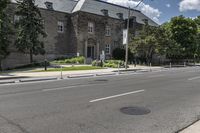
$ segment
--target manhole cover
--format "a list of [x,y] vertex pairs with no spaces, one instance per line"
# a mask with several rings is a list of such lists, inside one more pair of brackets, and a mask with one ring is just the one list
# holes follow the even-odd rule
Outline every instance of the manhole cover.
[[148,109],[144,107],[124,107],[120,109],[121,112],[128,115],[145,115],[150,113],[151,111]]

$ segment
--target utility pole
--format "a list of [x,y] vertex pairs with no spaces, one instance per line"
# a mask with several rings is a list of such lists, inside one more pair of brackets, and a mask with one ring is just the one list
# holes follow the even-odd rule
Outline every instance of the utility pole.
[[127,27],[127,38],[126,49],[125,62],[125,68],[127,71],[128,65],[128,52],[129,38],[129,30],[130,16],[130,7],[129,5],[128,14]]

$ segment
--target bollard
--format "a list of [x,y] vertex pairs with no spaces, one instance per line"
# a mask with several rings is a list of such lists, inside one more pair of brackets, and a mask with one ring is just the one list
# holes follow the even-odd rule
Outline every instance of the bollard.
[[47,71],[47,62],[46,58],[44,63],[45,71]]
[[186,67],[186,62],[184,62],[184,67]]
[[151,66],[152,68],[152,64],[150,62],[150,73],[152,71]]
[[61,75],[60,79],[63,79],[63,73],[62,70],[63,72],[62,68],[63,69],[61,65]]
[[172,67],[172,63],[170,61],[170,70]]
[[120,73],[120,69],[119,71],[120,63],[118,61],[118,76]]

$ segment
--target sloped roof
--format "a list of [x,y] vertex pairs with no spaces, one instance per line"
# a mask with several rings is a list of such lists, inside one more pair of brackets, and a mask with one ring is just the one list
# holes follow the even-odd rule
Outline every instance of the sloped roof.
[[[104,15],[101,10],[104,9],[108,10],[108,16],[114,18],[119,19],[119,16],[118,18],[117,13],[122,13],[125,20],[126,19],[128,18],[128,8],[121,6],[117,5],[102,1],[98,0],[79,0],[79,1],[75,7],[74,8],[72,12],[73,13],[78,11],[82,11],[99,15]],[[157,26],[159,25],[152,20],[146,16],[141,12],[140,11],[131,9],[131,16],[135,16],[136,18],[136,22],[143,24],[144,24],[144,21],[142,20],[147,19],[149,24],[149,25],[153,26]]]
[[[36,6],[37,4],[39,8],[47,9],[46,4],[45,6],[45,2],[52,2],[53,4],[53,8],[56,12],[57,11],[68,13],[71,13],[73,9],[76,5],[77,4],[77,0],[35,0]],[[11,0],[11,2],[16,3],[16,0]]]
[[[99,0],[35,0],[36,4],[40,8],[47,9],[45,2],[52,2],[53,4],[53,9],[56,11],[58,11],[66,13],[74,13],[80,11],[91,13],[99,15],[104,15],[101,10],[105,9],[108,10],[108,15],[109,17],[119,19],[119,18],[117,15],[117,13],[122,13],[125,20],[126,19],[128,18],[128,8],[121,6],[113,4]],[[131,9],[131,16],[135,16],[136,18],[136,22],[141,23],[139,24],[144,24],[144,21],[142,20],[147,19],[150,26],[158,26],[158,24],[156,23],[151,19],[146,16],[141,12],[140,11]],[[11,2],[16,3],[16,0],[11,0]]]

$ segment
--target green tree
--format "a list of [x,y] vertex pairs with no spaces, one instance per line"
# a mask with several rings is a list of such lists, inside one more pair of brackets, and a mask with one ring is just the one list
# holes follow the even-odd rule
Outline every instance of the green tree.
[[42,40],[40,39],[46,37],[46,34],[44,30],[44,26],[43,22],[39,8],[35,5],[35,0],[19,0],[17,1],[18,5],[16,15],[20,16],[20,19],[18,23],[16,24],[17,28],[17,38],[15,43],[16,47],[20,52],[25,53],[29,52],[30,56],[30,63],[34,62],[33,61],[33,55],[44,54],[45,54],[44,44]]
[[2,60],[6,58],[9,54],[8,48],[9,46],[10,41],[9,40],[11,33],[11,29],[9,17],[6,13],[7,5],[8,5],[10,1],[8,0],[1,0],[0,3],[0,70],[2,70]]
[[143,59],[145,62],[150,63],[154,54],[164,54],[166,49],[165,48],[165,44],[166,46],[168,42],[165,39],[165,35],[163,31],[164,29],[160,27],[154,27],[150,26],[147,24],[145,24],[142,31],[140,31],[139,35],[136,36],[132,38],[132,40],[130,46],[131,51],[141,59]]
[[195,23],[196,23],[198,28],[198,32],[195,40],[196,40],[196,45],[195,58],[198,58],[196,59],[200,60],[200,16],[198,16],[198,17],[194,19]]
[[181,51],[183,58],[193,58],[195,54],[196,48],[196,39],[197,31],[197,26],[195,22],[191,19],[190,18],[186,18],[183,16],[179,16],[171,19],[170,25],[171,35],[171,39],[175,41],[178,47]]
[[176,42],[176,41],[172,39],[171,23],[172,22],[167,22],[163,24],[162,23],[161,27],[163,30],[163,32],[164,36],[157,35],[161,37],[162,37],[164,41],[163,43],[165,43],[164,47],[161,47],[165,50],[164,53],[165,54],[167,58],[174,60],[179,60],[177,59],[183,58],[182,49],[181,45]]

